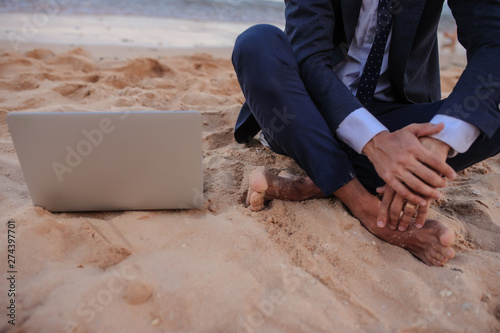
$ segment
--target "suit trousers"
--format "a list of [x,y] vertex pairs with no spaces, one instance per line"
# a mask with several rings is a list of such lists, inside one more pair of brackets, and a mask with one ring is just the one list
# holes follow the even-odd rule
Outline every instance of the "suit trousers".
[[[243,93],[246,100],[235,128],[235,137],[254,136],[256,128],[260,128],[273,151],[293,158],[325,195],[331,194],[356,177],[372,194],[378,186],[382,186],[384,182],[377,174],[374,167],[366,156],[358,154],[337,138],[315,105],[301,79],[298,65],[294,57],[290,43],[283,31],[271,25],[258,25],[248,29],[237,38],[232,57],[233,64]],[[444,100],[432,103],[416,104],[391,103],[375,101],[369,108],[370,112],[392,132],[414,123],[428,123],[439,110]],[[461,170],[500,152],[500,130],[490,139],[481,135],[466,153],[448,159],[447,163],[457,171]]]

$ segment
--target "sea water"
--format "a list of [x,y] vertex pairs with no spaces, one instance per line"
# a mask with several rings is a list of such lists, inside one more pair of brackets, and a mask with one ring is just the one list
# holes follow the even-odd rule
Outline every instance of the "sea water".
[[284,23],[284,0],[143,0],[139,1],[135,0],[21,0],[0,0],[0,12],[30,12],[43,11],[44,5],[53,8],[57,6],[58,14],[67,15],[126,15],[177,18],[206,21]]
[[[75,15],[126,15],[177,18],[205,21],[248,22],[262,22],[284,25],[284,11],[285,7],[284,0],[139,0],[18,0],[0,0],[0,12],[27,12],[31,13],[44,10],[48,5],[51,10],[56,8],[58,14]],[[448,29],[453,28],[454,22],[449,8],[445,2],[442,18],[442,27]]]
[[[57,6],[58,14],[75,15],[131,15],[178,18],[205,21],[252,22],[284,23],[284,16],[285,4],[283,0],[139,0],[20,0],[0,0],[0,12],[27,12],[31,13],[44,10],[47,5],[51,8]],[[445,4],[443,11],[443,20],[453,23],[449,7]]]

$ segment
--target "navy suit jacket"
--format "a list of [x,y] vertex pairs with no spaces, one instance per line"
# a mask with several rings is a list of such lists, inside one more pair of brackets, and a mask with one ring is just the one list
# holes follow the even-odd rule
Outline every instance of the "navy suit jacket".
[[[362,0],[286,0],[286,33],[291,43],[306,89],[334,133],[346,116],[362,106],[331,69],[346,56],[356,28]],[[459,41],[467,50],[467,66],[453,91],[442,106],[438,113],[464,120],[478,127],[482,134],[491,138],[500,125],[500,0],[449,0],[448,4],[457,23]],[[392,87],[397,101],[401,103],[426,103],[441,100],[437,31],[444,0],[390,0],[393,4],[393,31],[389,55],[389,71]],[[238,142],[246,142],[260,130],[246,103],[240,113],[235,130],[235,137]]]

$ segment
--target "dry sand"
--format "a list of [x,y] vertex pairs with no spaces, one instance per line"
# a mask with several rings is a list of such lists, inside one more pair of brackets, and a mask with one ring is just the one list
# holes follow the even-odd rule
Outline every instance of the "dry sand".
[[[1,331],[20,332],[428,332],[500,332],[500,157],[492,158],[463,172],[445,191],[445,197],[432,208],[431,216],[448,224],[457,232],[457,257],[442,268],[428,267],[404,250],[380,241],[361,226],[337,199],[323,199],[297,203],[275,201],[260,213],[252,213],[243,206],[248,175],[257,166],[264,165],[276,172],[285,168],[300,171],[295,163],[288,158],[274,154],[255,141],[245,146],[235,143],[232,136],[233,126],[243,99],[229,59],[204,54],[120,60],[101,59],[80,49],[58,54],[44,48],[25,53],[5,52],[0,57],[0,186],[1,190],[0,257],[3,261],[0,282]],[[74,111],[79,110],[199,110],[205,122],[203,132],[205,204],[202,209],[189,211],[117,212],[54,214],[32,205],[5,121],[5,114],[16,111]],[[17,318],[15,327],[7,324],[6,221],[16,220],[17,256]],[[460,73],[464,62],[447,55],[443,69],[443,91],[447,95]]]

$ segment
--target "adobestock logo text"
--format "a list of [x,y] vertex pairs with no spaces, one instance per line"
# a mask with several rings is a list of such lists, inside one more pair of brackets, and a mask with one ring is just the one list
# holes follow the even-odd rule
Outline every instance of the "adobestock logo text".
[[[99,122],[97,128],[89,130],[85,129],[81,131],[83,138],[74,146],[67,145],[65,148],[66,155],[63,161],[53,161],[51,165],[56,177],[61,184],[64,181],[63,176],[66,174],[71,174],[84,160],[87,157],[93,152],[95,148],[101,145],[105,139],[105,136],[111,134],[117,127],[110,118],[102,118]],[[129,113],[125,113],[118,118],[121,120],[125,119]]]

